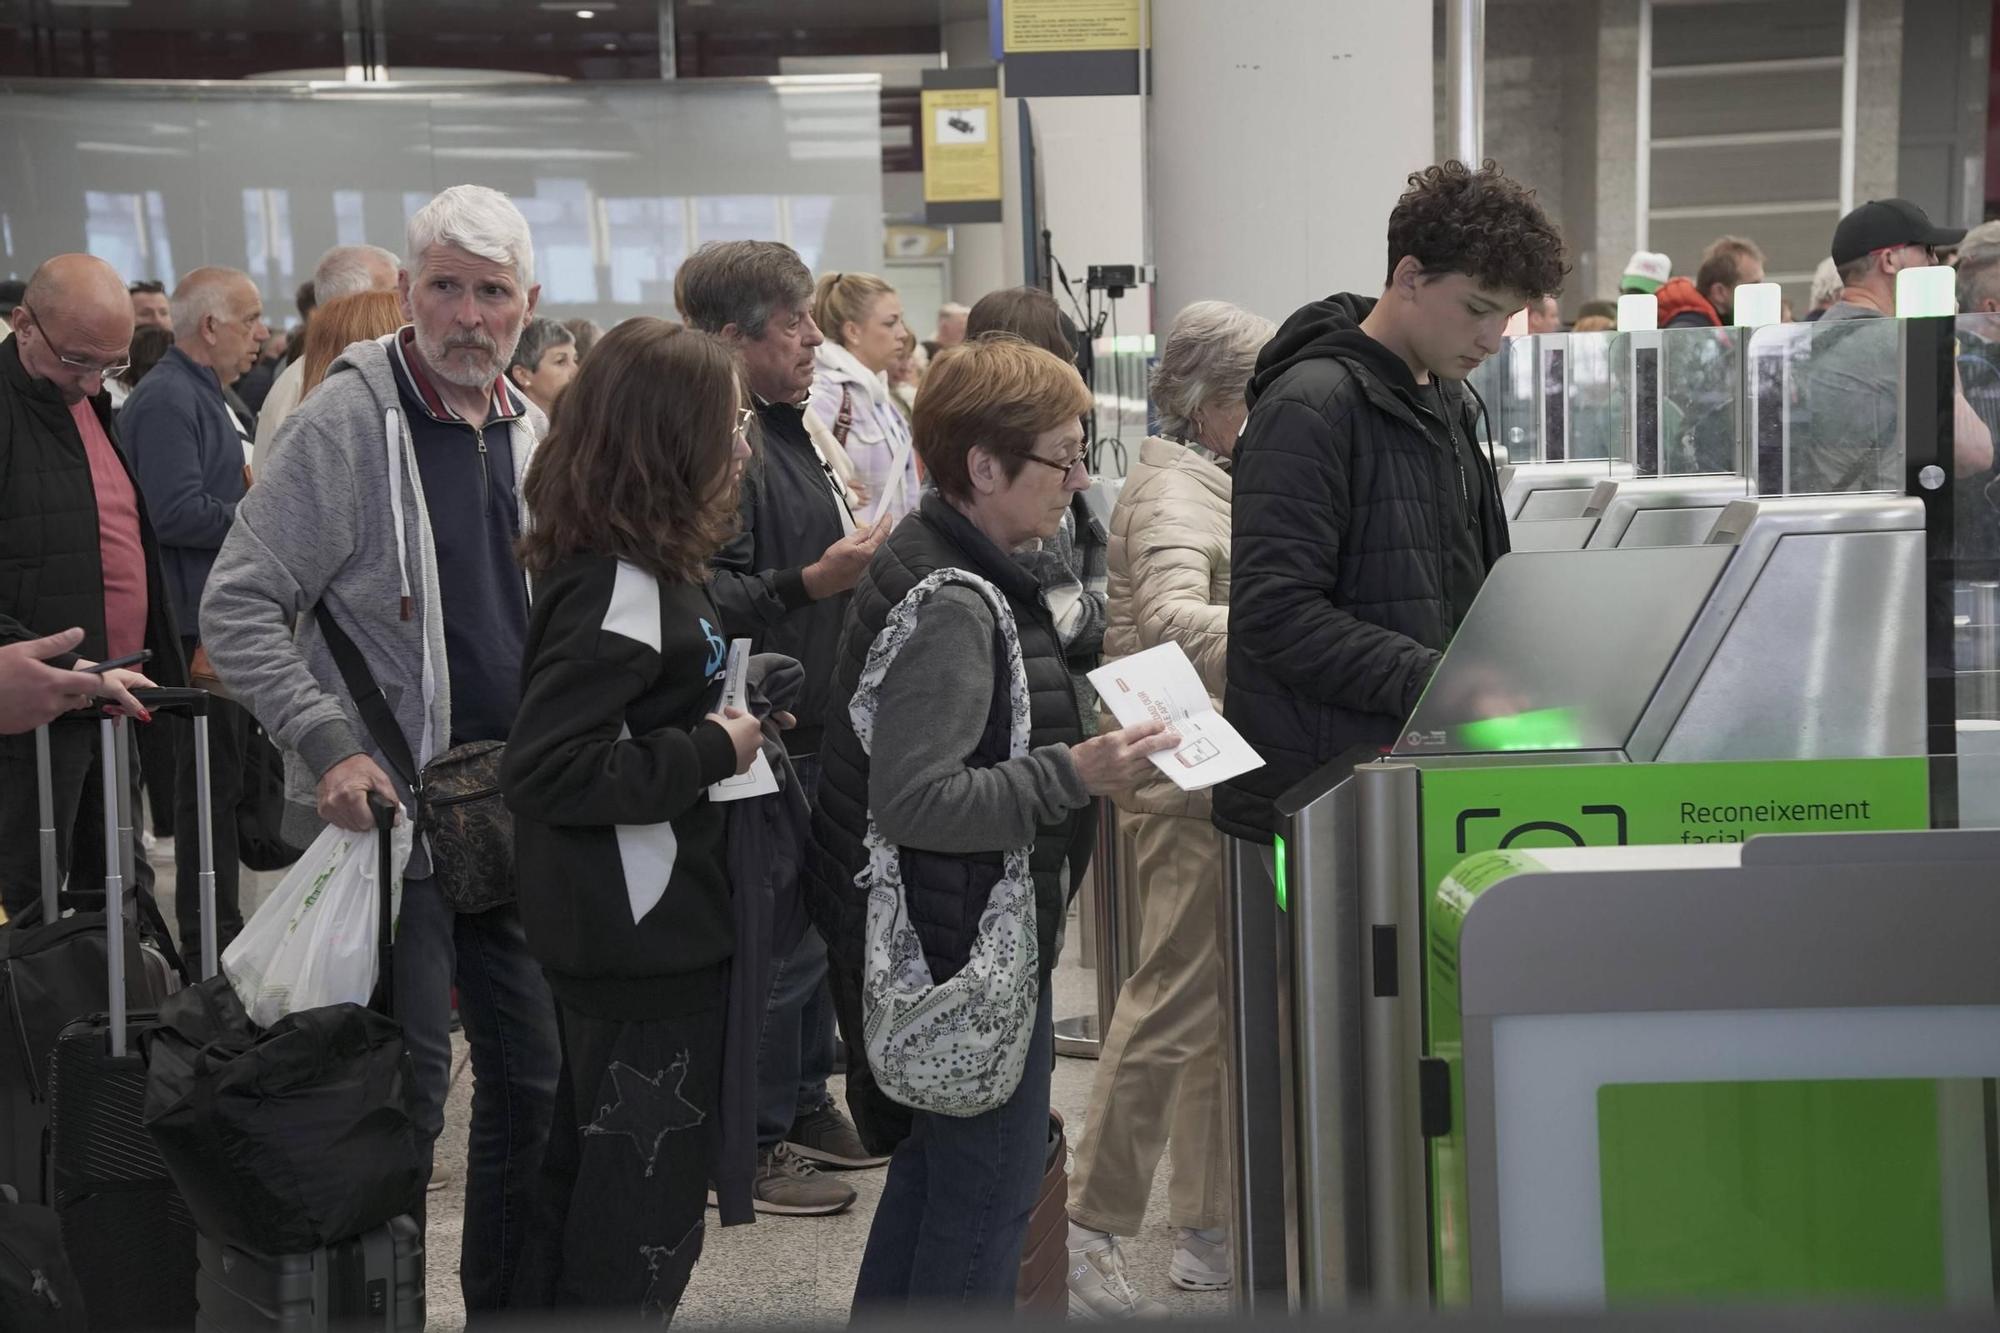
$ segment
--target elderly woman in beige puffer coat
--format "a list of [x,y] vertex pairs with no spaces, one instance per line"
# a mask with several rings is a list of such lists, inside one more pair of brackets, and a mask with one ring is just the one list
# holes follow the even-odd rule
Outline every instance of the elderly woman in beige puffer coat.
[[[1229,1286],[1228,1171],[1222,1113],[1224,1015],[1221,996],[1222,846],[1206,792],[1183,792],[1159,773],[1114,799],[1137,848],[1130,882],[1142,912],[1139,960],[1121,992],[1103,1047],[1069,1192],[1071,1313],[1109,1319],[1162,1312],[1130,1287],[1117,1239],[1138,1233],[1159,1159],[1171,1148],[1170,1224],[1178,1230],[1168,1278],[1186,1290],[1210,1290]],[[1161,436],[1145,440],[1110,520],[1106,662],[1171,640],[1184,648],[1219,706],[1224,691],[1231,527],[1230,457],[1246,416],[1245,392],[1258,352],[1275,331],[1272,322],[1223,302],[1204,301],[1182,310],[1161,352],[1152,385]]]

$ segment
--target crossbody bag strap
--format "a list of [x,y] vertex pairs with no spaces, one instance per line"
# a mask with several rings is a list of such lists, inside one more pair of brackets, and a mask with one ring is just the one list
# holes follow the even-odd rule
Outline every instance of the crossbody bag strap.
[[374,676],[356,645],[336,621],[322,601],[314,607],[314,615],[342,678],[367,730],[395,773],[414,794],[420,790],[421,782],[406,738]]
[[832,426],[832,433],[836,441],[844,448],[851,432],[854,414],[852,400],[851,386],[843,383],[840,409]]

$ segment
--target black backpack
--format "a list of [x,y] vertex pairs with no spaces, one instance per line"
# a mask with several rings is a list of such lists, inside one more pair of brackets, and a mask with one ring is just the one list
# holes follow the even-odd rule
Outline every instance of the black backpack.
[[21,1204],[11,1186],[0,1185],[0,1327],[12,1333],[84,1333],[87,1327],[81,1290],[64,1253],[56,1213],[45,1207]]

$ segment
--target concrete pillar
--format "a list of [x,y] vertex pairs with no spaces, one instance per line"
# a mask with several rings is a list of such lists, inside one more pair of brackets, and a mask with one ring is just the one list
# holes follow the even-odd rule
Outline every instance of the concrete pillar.
[[1306,301],[1340,290],[1378,294],[1384,282],[1386,220],[1409,174],[1434,160],[1432,6],[1349,0],[1260,0],[1254,4],[1218,4],[1208,0],[1154,0],[1149,178],[1155,259],[1159,272],[1156,326],[1164,332],[1179,309],[1195,299],[1225,299],[1280,321]]

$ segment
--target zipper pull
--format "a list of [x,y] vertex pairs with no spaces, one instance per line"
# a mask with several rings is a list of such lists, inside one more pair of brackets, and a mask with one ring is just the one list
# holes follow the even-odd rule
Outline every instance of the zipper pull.
[[34,1267],[30,1271],[32,1282],[30,1296],[40,1301],[50,1309],[59,1311],[64,1307],[58,1293],[44,1271]]

